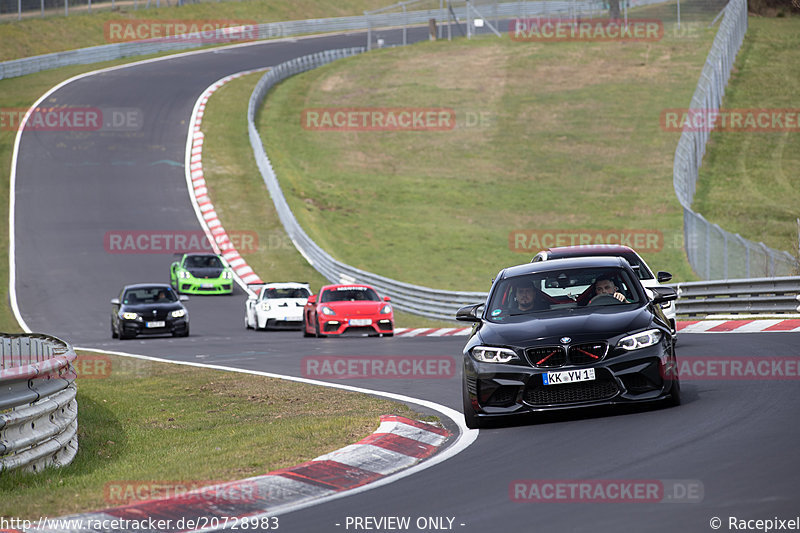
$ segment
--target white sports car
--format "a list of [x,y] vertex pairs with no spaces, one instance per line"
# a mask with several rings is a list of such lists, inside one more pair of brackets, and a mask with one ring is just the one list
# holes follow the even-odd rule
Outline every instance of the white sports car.
[[283,283],[268,283],[256,289],[256,296],[250,296],[245,303],[245,324],[248,329],[287,328],[301,328],[303,321],[303,309],[311,292],[307,283],[287,282]]

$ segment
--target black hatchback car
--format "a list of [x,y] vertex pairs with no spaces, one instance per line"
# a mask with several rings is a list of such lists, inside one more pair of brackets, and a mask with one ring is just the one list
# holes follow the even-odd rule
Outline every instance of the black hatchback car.
[[653,287],[653,299],[649,298],[629,263],[618,257],[589,257],[538,262],[506,268],[495,279],[485,304],[475,304],[461,308],[456,315],[457,320],[475,322],[475,327],[463,351],[463,407],[466,424],[473,429],[489,418],[595,405],[659,401],[676,405],[681,401],[672,329],[659,304],[677,298],[675,290],[668,287]]
[[189,335],[189,315],[182,302],[188,300],[187,296],[178,296],[169,284],[136,284],[123,287],[118,297],[111,300],[112,307],[111,314],[111,331],[112,337],[121,339],[132,338],[138,335],[149,335],[168,334],[185,337]]

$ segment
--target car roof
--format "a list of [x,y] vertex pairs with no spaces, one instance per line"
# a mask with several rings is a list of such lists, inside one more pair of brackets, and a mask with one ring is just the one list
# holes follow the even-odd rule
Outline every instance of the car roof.
[[333,289],[334,290],[339,288],[360,287],[365,287],[370,289],[375,290],[374,287],[364,283],[347,283],[349,284],[344,284],[328,285],[321,287],[320,292],[324,290],[329,290]]
[[264,285],[263,288],[308,288],[309,284],[308,282],[272,282]]
[[172,288],[169,284],[163,283],[139,283],[135,284],[125,285],[122,290],[134,289],[153,288],[164,288],[172,290]]
[[598,267],[615,267],[631,269],[629,263],[619,256],[589,256],[587,257],[575,257],[528,263],[523,264],[506,268],[498,275],[498,279],[504,279],[520,275],[535,273],[550,272],[575,268]]
[[554,259],[572,257],[599,256],[605,256],[622,255],[627,253],[638,255],[633,249],[625,245],[605,244],[590,244],[588,245],[583,245],[569,246],[549,248],[545,250],[548,255],[548,259]]
[[190,256],[194,257],[198,256],[205,257],[211,256],[216,257],[220,257],[220,255],[212,252],[189,252],[191,253],[186,253],[185,252],[184,257],[190,257]]

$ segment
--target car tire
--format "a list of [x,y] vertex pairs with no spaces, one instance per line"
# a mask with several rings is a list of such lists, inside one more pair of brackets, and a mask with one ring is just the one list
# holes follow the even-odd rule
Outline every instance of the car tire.
[[244,317],[245,325],[246,329],[253,329],[250,325],[248,316],[245,313],[245,319]]
[[189,326],[187,325],[186,329],[181,333],[173,333],[173,337],[188,337],[189,335]]
[[480,429],[483,425],[481,419],[476,415],[468,394],[466,382],[462,377],[462,388],[463,410],[464,417],[466,426],[470,429]]
[[120,330],[118,336],[119,340],[125,340],[133,338],[136,335],[132,336],[128,335],[124,333],[123,334],[123,330]]
[[118,337],[118,335],[114,327],[113,320],[111,322],[111,335],[113,339],[119,338]]
[[670,392],[670,396],[665,401],[665,405],[669,407],[676,407],[681,405],[682,401],[681,392],[680,381],[676,376],[672,382],[672,386]]
[[307,323],[305,319],[305,313],[304,315],[302,326],[302,328],[303,336],[307,338],[309,337],[313,337],[313,334],[307,332]]
[[318,319],[316,319],[315,322],[315,337],[318,338],[323,338],[326,336],[322,334],[320,332],[320,327]]

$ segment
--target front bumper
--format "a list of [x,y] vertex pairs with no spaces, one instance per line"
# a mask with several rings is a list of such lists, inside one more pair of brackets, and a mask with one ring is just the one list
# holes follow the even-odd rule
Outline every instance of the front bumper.
[[383,334],[393,334],[394,328],[393,315],[380,315],[349,317],[339,317],[335,315],[330,316],[319,314],[320,330],[320,334],[327,335],[364,334],[372,335]]
[[221,278],[217,279],[207,279],[186,278],[177,280],[177,288],[179,292],[189,294],[205,295],[214,294],[231,294],[233,290],[233,280]]
[[[572,365],[555,368],[539,368],[523,365],[481,363],[468,355],[464,355],[464,377],[469,400],[477,416],[484,417],[500,416],[601,405],[659,401],[668,397],[672,390],[673,380],[664,377],[675,364],[674,354],[662,343],[657,345],[605,358],[600,362],[587,365]],[[542,375],[548,372],[571,370],[581,370],[594,367],[596,380],[562,384],[544,385]]]
[[119,331],[125,336],[131,337],[142,335],[163,335],[167,334],[178,335],[184,334],[189,327],[189,323],[185,316],[180,318],[166,318],[164,327],[148,327],[146,322],[142,320],[137,320],[119,319]]

